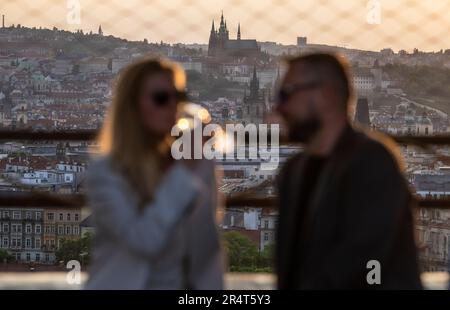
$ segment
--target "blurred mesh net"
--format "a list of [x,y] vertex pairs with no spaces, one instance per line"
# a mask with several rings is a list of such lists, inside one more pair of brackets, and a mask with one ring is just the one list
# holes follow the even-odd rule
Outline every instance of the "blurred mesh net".
[[[295,51],[298,37],[306,37],[308,43],[330,45],[370,51],[379,51],[385,48],[391,48],[396,51],[403,50],[411,52],[416,49],[423,51],[437,51],[450,49],[448,33],[450,26],[450,0],[345,0],[222,0],[218,1],[202,0],[112,0],[107,1],[89,0],[0,0],[0,14],[5,14],[6,26],[20,24],[27,27],[57,28],[65,30],[97,33],[100,26],[104,34],[130,40],[141,41],[145,39],[152,43],[197,43],[207,46],[212,20],[218,27],[222,12],[230,32],[230,38],[236,38],[239,24],[243,39],[255,39],[259,42],[274,42],[293,46]],[[433,247],[436,238],[450,238],[447,227],[443,234],[432,238],[424,231],[419,237],[425,251],[436,251]],[[449,251],[443,246],[439,246],[439,267],[430,270],[445,270]],[[450,67],[449,52],[445,63]],[[449,109],[448,100],[442,103]],[[421,227],[425,227],[429,224],[425,221]]]
[[236,36],[238,22],[240,23],[243,38],[254,38],[260,41],[272,41],[288,44],[295,44],[296,36],[306,36],[312,42],[370,50],[379,50],[384,47],[410,50],[417,48],[424,50],[438,50],[448,48],[448,29],[450,29],[450,1],[444,0],[423,1],[407,0],[392,1],[382,0],[352,0],[348,1],[330,0],[223,0],[219,1],[197,0],[133,0],[125,1],[115,0],[105,1],[83,0],[20,0],[10,1],[2,0],[2,11],[7,14],[7,23],[21,24],[27,26],[42,26],[73,30],[82,28],[84,32],[95,31],[101,23],[104,33],[132,40],[142,40],[146,38],[151,42],[163,41],[168,43],[187,42],[207,43],[211,22],[214,18],[218,22],[222,9],[232,36]]

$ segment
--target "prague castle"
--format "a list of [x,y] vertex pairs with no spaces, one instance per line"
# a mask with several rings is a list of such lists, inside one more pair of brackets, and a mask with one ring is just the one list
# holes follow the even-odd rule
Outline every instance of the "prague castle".
[[260,48],[257,43],[256,39],[241,39],[241,35],[240,24],[238,26],[237,36],[236,39],[229,39],[229,31],[222,12],[219,28],[216,31],[214,21],[213,19],[210,34],[208,48],[208,56],[219,56],[244,57],[255,56],[261,53]]

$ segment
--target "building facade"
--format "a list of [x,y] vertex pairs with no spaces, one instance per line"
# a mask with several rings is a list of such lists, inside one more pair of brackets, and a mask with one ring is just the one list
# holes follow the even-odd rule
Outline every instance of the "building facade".
[[0,225],[1,229],[0,234],[1,244],[1,248],[8,251],[17,261],[22,261],[29,262],[33,261],[40,262],[44,260],[45,256],[42,249],[43,233],[43,209],[12,207],[2,207],[0,210],[1,220]]
[[55,262],[55,253],[61,244],[63,239],[74,240],[80,238],[81,208],[62,208],[58,209],[48,208],[0,207],[0,234],[1,248],[7,251],[14,257],[17,262],[33,262],[45,264],[51,264]]

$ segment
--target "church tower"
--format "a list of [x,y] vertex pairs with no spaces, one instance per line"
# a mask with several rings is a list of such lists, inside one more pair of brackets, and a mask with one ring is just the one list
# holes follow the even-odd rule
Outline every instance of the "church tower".
[[253,70],[253,74],[252,79],[250,83],[250,98],[254,99],[258,98],[259,88],[259,81],[257,77],[256,70],[256,66],[254,66]]
[[219,48],[224,48],[229,38],[229,32],[227,28],[226,23],[224,20],[223,12],[222,12],[220,25],[218,33],[218,44]]
[[98,30],[98,34],[101,36],[103,36],[103,33],[101,25],[100,25]]
[[240,41],[241,39],[240,22],[238,25],[237,40]]
[[250,91],[249,95],[244,94],[243,105],[243,115],[242,120],[244,124],[250,124],[248,123],[258,124],[262,123],[267,110],[266,107],[264,92],[259,90],[259,80],[257,76],[256,69],[256,64],[253,69],[253,73],[252,78],[249,85]]
[[214,21],[213,19],[210,34],[208,48],[208,56],[213,56],[215,55],[217,40],[217,35],[215,30]]

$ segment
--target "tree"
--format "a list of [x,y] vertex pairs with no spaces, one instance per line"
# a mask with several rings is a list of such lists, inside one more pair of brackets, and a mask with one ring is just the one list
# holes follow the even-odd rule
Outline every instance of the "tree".
[[266,271],[271,271],[273,266],[274,253],[275,249],[275,245],[276,244],[272,243],[265,246],[263,251],[260,252],[258,266],[259,268],[266,269]]
[[228,257],[229,267],[231,271],[254,271],[257,267],[259,253],[256,245],[246,236],[238,232],[233,231],[224,233],[225,245],[227,251]]
[[57,261],[62,261],[66,263],[71,260],[78,260],[82,266],[89,264],[90,260],[92,238],[91,234],[88,233],[79,239],[75,240],[62,240],[59,248],[56,252],[56,257]]
[[13,256],[7,251],[3,249],[0,249],[0,263],[3,263],[6,259],[6,262],[9,262],[13,260]]

